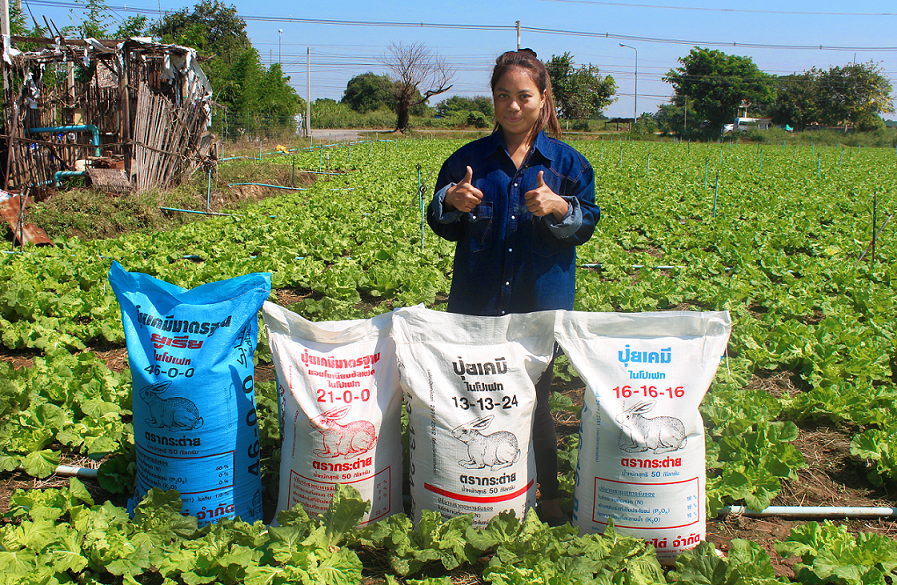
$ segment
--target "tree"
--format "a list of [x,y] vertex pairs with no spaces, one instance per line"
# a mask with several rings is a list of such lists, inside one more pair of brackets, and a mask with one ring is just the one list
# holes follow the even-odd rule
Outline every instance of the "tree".
[[576,69],[573,63],[573,57],[568,51],[560,56],[553,55],[546,65],[551,81],[553,95],[558,114],[565,119],[583,121],[598,117],[605,108],[615,101],[614,95],[617,88],[615,81],[611,76],[601,77],[598,66],[583,65]]
[[771,76],[761,71],[749,57],[728,55],[720,51],[703,48],[695,48],[686,56],[678,59],[682,66],[668,72],[662,79],[674,86],[673,104],[682,107],[686,97],[698,115],[708,122],[713,132],[717,132],[723,125],[736,117],[738,105],[744,101],[754,104],[769,104],[775,99],[775,92]]
[[882,72],[881,66],[870,61],[869,63],[854,63],[839,67],[831,67],[828,71],[819,71],[817,78],[820,101],[824,105],[822,109],[822,121],[827,124],[834,125],[845,123],[853,123],[859,130],[870,130],[880,126],[879,115],[883,113],[894,113],[894,108],[890,96],[892,86],[889,80]]
[[871,62],[864,64],[849,64],[842,67],[830,67],[827,71],[814,68],[802,73],[779,77],[776,101],[770,111],[774,121],[779,124],[789,124],[798,130],[814,123],[831,125],[852,124],[859,130],[873,130],[881,126],[880,114],[893,112],[894,108],[890,98],[892,87],[888,78],[882,74],[880,66]]
[[228,64],[240,59],[245,51],[253,48],[246,32],[246,22],[237,16],[237,10],[233,5],[228,6],[218,0],[201,0],[190,12],[187,8],[171,13],[167,13],[149,29],[151,33],[165,42],[178,44],[194,48],[203,56],[217,56],[219,61]]
[[261,64],[259,54],[252,46],[247,34],[245,21],[237,16],[236,8],[215,0],[201,0],[191,11],[186,8],[166,15],[152,26],[150,32],[165,41],[195,48],[199,54],[211,58],[202,65],[214,91],[216,102],[227,108],[228,129],[253,131],[260,126],[293,126],[292,115],[300,111],[304,103],[293,88],[289,86],[289,77],[284,76],[278,63],[267,69]]
[[443,93],[451,89],[454,72],[443,59],[420,43],[405,45],[401,43],[389,43],[389,53],[382,58],[383,63],[391,71],[394,84],[394,106],[397,116],[396,129],[402,131],[407,130],[411,108],[428,102],[430,97]]
[[[84,13],[81,23],[63,27],[60,32],[66,36],[76,36],[82,38],[107,39],[122,39],[134,36],[142,36],[145,32],[148,21],[144,15],[130,16],[119,22],[117,28],[110,30],[109,25],[118,19],[104,0],[75,0],[76,4],[83,7],[78,9]],[[73,22],[75,9],[71,9]]]
[[465,113],[482,113],[485,118],[492,118],[494,115],[494,106],[491,97],[485,96],[476,96],[472,98],[460,96],[453,96],[438,103],[436,107],[436,114],[441,117],[448,117],[454,114]]
[[656,112],[652,116],[657,126],[658,130],[671,135],[688,136],[699,126],[701,120],[694,111],[692,102],[688,103],[687,112],[685,107],[672,104],[661,104]]
[[817,79],[819,71],[814,68],[809,71],[778,77],[776,81],[777,88],[775,101],[770,108],[768,112],[776,124],[790,126],[797,130],[801,130],[809,125],[820,122],[823,118]]
[[394,97],[393,81],[386,75],[377,75],[372,72],[368,72],[356,76],[349,80],[341,102],[347,105],[353,110],[361,113],[365,113],[385,107],[392,109]]

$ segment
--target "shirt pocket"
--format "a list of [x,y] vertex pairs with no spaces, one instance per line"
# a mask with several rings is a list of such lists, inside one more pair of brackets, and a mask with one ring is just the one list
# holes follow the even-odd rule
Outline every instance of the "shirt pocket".
[[468,224],[466,232],[467,246],[471,252],[479,252],[486,248],[491,242],[491,238],[493,218],[493,212],[492,203],[484,202],[478,205],[468,216]]

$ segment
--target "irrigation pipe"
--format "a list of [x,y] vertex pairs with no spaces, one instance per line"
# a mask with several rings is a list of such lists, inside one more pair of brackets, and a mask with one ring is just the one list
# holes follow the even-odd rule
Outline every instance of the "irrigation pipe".
[[[97,477],[97,469],[76,466],[64,465],[59,465],[54,471],[55,475],[70,477],[95,478]],[[18,466],[17,471],[25,471],[23,466]]]
[[288,187],[268,184],[256,183],[233,183],[227,185],[230,187],[244,185],[260,186],[287,190],[300,191],[305,191],[309,189],[305,188]]
[[205,211],[187,210],[183,209],[164,207],[159,207],[160,210],[169,211],[188,213],[195,214],[207,215],[218,216],[225,216],[229,217],[232,215],[230,214]]
[[897,509],[885,507],[851,507],[807,506],[771,506],[759,511],[752,510],[742,506],[728,506],[720,508],[718,516],[731,515],[741,515],[751,517],[770,517],[774,516],[789,517],[837,518],[852,517],[897,517]]
[[[629,265],[630,268],[635,269],[640,269],[644,268],[658,270],[663,270],[686,269],[688,266],[674,266],[670,265],[650,266],[634,264],[636,265]],[[596,264],[581,264],[579,268],[585,268],[602,269],[604,264],[598,263]],[[722,270],[729,272],[734,269],[730,267],[726,267]]]

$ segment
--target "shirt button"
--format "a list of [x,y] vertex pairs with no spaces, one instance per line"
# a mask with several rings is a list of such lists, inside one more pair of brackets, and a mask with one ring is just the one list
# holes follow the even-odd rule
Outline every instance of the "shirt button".
[[514,183],[513,185],[514,187],[518,187],[518,183]]
[[505,285],[508,286],[510,285],[510,282],[508,281],[506,281]]
[[471,217],[472,219],[476,219],[476,215],[472,215]]
[[512,215],[512,219],[516,219],[516,216],[514,215]]
[[512,248],[510,248],[509,247],[508,252],[512,252]]
[[506,313],[503,309],[501,312],[502,316],[503,315]]

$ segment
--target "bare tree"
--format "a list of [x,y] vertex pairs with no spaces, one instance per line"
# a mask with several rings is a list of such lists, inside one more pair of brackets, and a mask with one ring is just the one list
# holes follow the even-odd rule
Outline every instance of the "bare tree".
[[410,109],[414,106],[425,102],[431,97],[445,92],[451,89],[455,71],[441,58],[421,43],[404,44],[389,43],[388,52],[382,59],[383,64],[390,69],[394,83],[395,109],[397,116],[397,130],[405,131],[408,126]]

